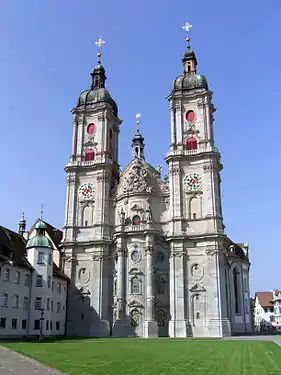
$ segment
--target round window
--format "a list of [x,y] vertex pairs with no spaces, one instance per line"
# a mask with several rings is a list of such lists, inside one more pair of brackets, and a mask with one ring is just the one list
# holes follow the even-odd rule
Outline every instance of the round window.
[[89,134],[93,134],[95,132],[96,128],[95,124],[94,123],[90,123],[87,128],[88,135]]
[[131,258],[132,262],[137,263],[140,259],[140,254],[139,252],[135,250],[135,252],[134,250],[131,254]]
[[195,112],[191,110],[187,112],[186,115],[186,120],[189,122],[191,122],[195,120]]

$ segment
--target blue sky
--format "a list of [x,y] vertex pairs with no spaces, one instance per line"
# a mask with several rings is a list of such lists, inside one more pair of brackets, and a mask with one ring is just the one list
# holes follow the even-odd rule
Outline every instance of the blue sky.
[[45,219],[59,228],[64,222],[66,179],[63,169],[70,155],[72,131],[72,110],[80,92],[89,87],[91,70],[96,61],[96,49],[93,42],[100,36],[106,40],[103,61],[107,71],[107,87],[118,104],[120,117],[123,121],[120,137],[120,163],[123,168],[131,157],[130,143],[135,129],[135,113],[142,113],[141,129],[146,141],[146,159],[154,165],[165,164],[164,157],[169,145],[169,110],[166,98],[173,78],[182,73],[181,58],[185,48],[185,36],[180,27],[187,21],[193,24],[192,43],[199,61],[199,71],[207,76],[217,111],[215,115],[215,138],[222,155],[224,168],[222,175],[223,211],[227,234],[236,242],[249,241],[252,266],[251,279],[251,292],[281,287],[280,269],[281,259],[278,234],[280,230],[280,174],[278,170],[280,163],[280,81],[279,70],[281,65],[280,28],[281,1],[277,0],[219,1],[143,1],[122,0],[118,1],[62,0],[1,0],[0,35],[1,50],[0,69],[1,150],[0,224],[15,230],[23,210],[30,226],[36,218],[43,202]]

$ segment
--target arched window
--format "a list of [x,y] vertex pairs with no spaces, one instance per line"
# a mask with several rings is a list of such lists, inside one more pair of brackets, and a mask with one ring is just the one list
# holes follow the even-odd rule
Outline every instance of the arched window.
[[191,110],[187,112],[186,115],[186,120],[189,122],[191,122],[195,120],[195,112]]
[[186,149],[189,150],[196,150],[198,147],[198,143],[196,138],[192,137],[190,138],[188,138],[186,142]]
[[140,281],[136,276],[131,279],[131,294],[140,294]]
[[140,225],[141,223],[141,219],[139,215],[135,215],[132,220],[133,225]]
[[157,288],[158,294],[165,294],[166,288],[166,281],[164,277],[162,276],[160,276],[157,284]]
[[238,314],[239,312],[239,299],[238,282],[238,273],[235,267],[233,270],[233,283],[234,289],[235,307],[235,313]]
[[90,149],[87,149],[85,156],[85,161],[88,161],[95,160],[95,154],[94,150]]
[[114,282],[114,295],[117,295],[117,280],[115,277]]
[[160,309],[159,311],[158,309],[157,316],[157,322],[159,327],[164,327],[166,324],[166,315],[164,310]]

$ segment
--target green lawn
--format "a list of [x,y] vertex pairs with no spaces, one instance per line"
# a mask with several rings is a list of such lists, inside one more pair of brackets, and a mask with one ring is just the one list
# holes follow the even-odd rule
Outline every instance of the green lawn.
[[5,346],[37,360],[50,366],[72,375],[106,375],[110,374],[155,375],[172,375],[179,374],[202,375],[274,375],[281,374],[281,348],[272,342],[252,341],[235,341],[213,340],[200,341],[190,340],[186,341],[166,340],[151,341],[137,340],[109,340],[96,340],[51,342],[43,343],[20,342],[12,343],[5,343]]

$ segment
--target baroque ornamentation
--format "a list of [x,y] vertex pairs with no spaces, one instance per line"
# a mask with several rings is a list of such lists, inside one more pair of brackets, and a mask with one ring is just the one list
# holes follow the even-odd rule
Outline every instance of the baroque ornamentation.
[[169,172],[170,175],[179,175],[182,171],[182,169],[178,167],[171,167],[168,172]]
[[132,169],[130,172],[128,177],[125,177],[125,183],[123,187],[123,193],[132,192],[151,192],[151,187],[149,184],[149,178],[147,168],[142,165],[137,159]]

